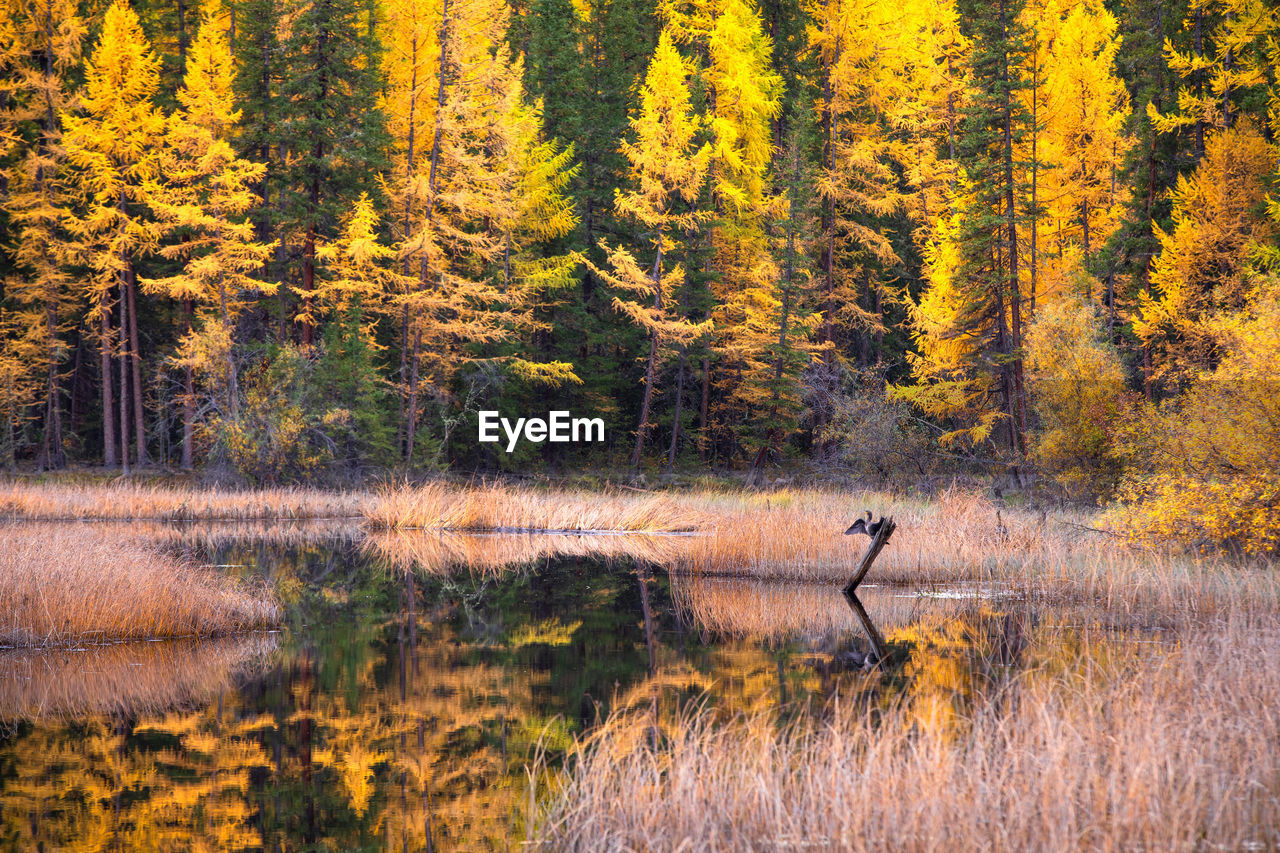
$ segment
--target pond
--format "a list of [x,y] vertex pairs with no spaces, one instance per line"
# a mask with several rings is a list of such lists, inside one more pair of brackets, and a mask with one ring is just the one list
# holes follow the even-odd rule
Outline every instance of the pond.
[[0,651],[0,777],[4,848],[279,850],[503,850],[522,845],[533,779],[557,772],[571,748],[615,712],[650,714],[652,737],[694,705],[725,714],[776,707],[780,718],[821,713],[833,702],[890,703],[908,694],[935,725],[945,726],[1022,669],[1072,667],[1082,646],[1157,647],[1167,642],[1159,629],[1111,624],[1099,615],[1027,600],[1010,590],[981,587],[945,589],[874,585],[874,572],[858,596],[874,631],[883,636],[886,660],[877,661],[865,625],[837,586],[684,576],[664,569],[661,537],[598,542],[579,537],[419,535],[391,543],[370,542],[355,531],[323,530],[268,537],[164,535],[165,547],[269,584],[287,608],[280,630],[219,639],[85,645],[51,652]]

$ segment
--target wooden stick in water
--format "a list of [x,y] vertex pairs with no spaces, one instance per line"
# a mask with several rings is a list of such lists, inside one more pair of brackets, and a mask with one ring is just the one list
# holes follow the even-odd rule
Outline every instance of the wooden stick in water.
[[892,517],[884,518],[884,520],[862,558],[852,578],[843,591],[848,595],[853,594],[866,575],[874,561],[888,542],[892,534],[896,529],[896,525]]

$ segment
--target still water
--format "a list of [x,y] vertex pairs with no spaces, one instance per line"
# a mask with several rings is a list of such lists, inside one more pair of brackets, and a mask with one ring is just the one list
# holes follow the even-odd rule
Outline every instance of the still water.
[[0,848],[15,850],[503,850],[522,846],[533,778],[543,789],[572,747],[610,714],[630,710],[651,715],[655,733],[695,702],[725,713],[775,708],[780,714],[819,713],[833,701],[883,703],[907,696],[942,726],[1025,667],[1068,667],[1081,643],[1126,645],[1138,635],[1021,600],[1007,591],[864,587],[859,596],[888,649],[888,659],[871,667],[867,631],[837,587],[672,576],[661,566],[662,542],[592,544],[579,537],[442,537],[430,534],[386,545],[343,532],[256,539],[170,537],[165,546],[271,585],[287,608],[281,630],[213,640],[92,645],[53,652],[0,651]]

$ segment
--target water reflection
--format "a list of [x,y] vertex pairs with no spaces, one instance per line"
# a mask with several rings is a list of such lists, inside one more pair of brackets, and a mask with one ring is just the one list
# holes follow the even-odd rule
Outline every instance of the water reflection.
[[705,702],[725,714],[769,708],[820,713],[834,697],[868,704],[911,701],[925,727],[952,728],[1013,671],[1060,650],[1061,625],[1043,623],[1027,604],[997,600],[929,598],[863,585],[858,603],[883,646],[874,672],[843,664],[874,649],[861,617],[839,588],[669,575],[657,559],[673,546],[653,537],[426,536],[342,537],[326,543],[270,538],[235,541],[211,535],[181,540],[210,562],[267,577],[287,606],[287,631],[214,643],[113,646],[55,657],[0,657],[0,715],[12,728],[0,741],[4,845],[12,848],[237,850],[506,849],[524,839],[530,763],[541,749],[554,773],[575,737],[587,737],[610,712],[628,708],[644,718],[635,736],[659,739],[691,700]]

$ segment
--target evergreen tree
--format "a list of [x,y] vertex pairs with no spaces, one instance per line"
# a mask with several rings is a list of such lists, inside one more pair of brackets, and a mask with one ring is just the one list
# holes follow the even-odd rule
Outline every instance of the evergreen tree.
[[315,340],[312,304],[316,287],[316,252],[319,244],[335,234],[341,217],[362,191],[374,190],[374,179],[384,165],[385,120],[377,101],[380,87],[380,37],[371,0],[301,0],[290,18],[280,47],[285,61],[280,97],[274,101],[277,132],[288,151],[283,158],[281,189],[282,222],[298,252],[298,275],[293,290],[301,302],[296,317],[304,347]]
[[960,210],[960,263],[956,272],[964,305],[957,319],[960,328],[951,332],[972,335],[982,341],[982,355],[997,368],[1004,413],[1008,416],[1009,444],[1016,457],[1023,455],[1027,419],[1023,380],[1022,328],[1024,290],[1019,255],[1019,228],[1025,224],[1025,208],[1021,205],[1023,168],[1016,156],[1027,134],[1029,118],[1019,92],[1024,88],[1023,61],[1028,49],[1019,0],[966,0],[958,5],[962,21],[970,26],[969,89],[957,152],[966,175],[969,196]]

